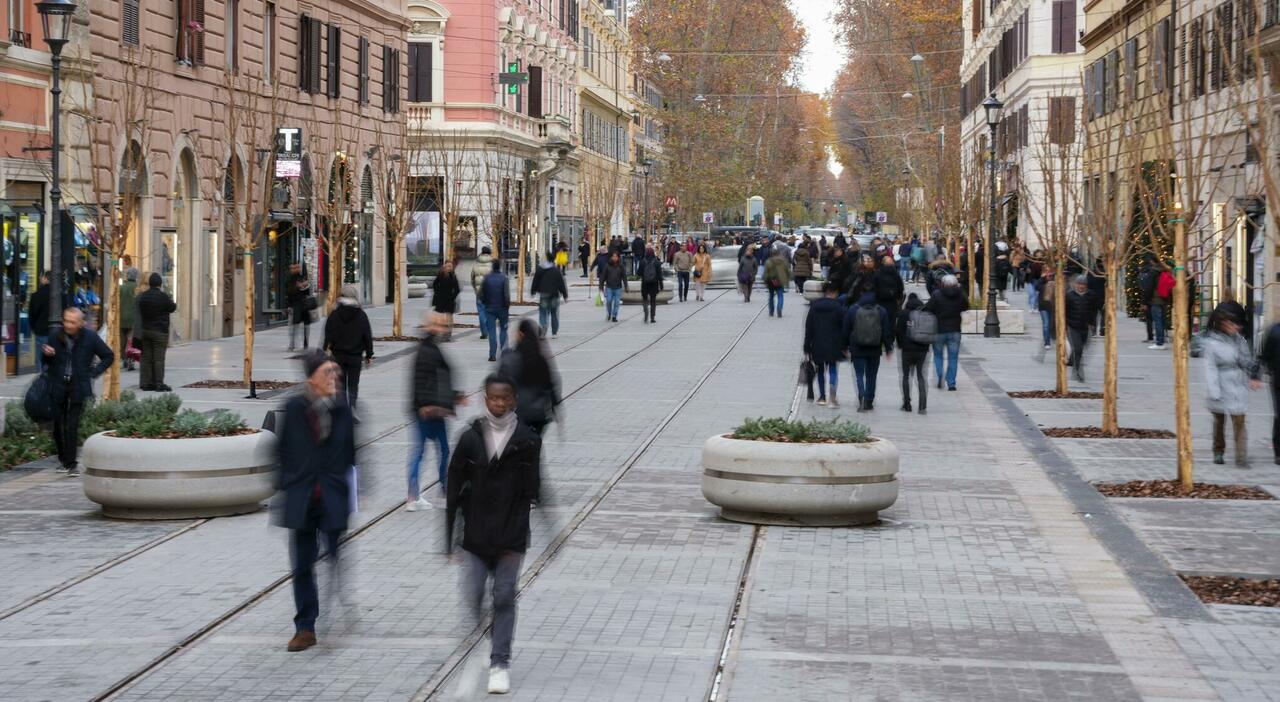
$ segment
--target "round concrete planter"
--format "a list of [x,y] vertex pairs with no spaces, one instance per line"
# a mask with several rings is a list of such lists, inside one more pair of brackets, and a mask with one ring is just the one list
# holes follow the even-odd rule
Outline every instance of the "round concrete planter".
[[803,291],[803,298],[811,302],[823,297],[823,289],[824,281],[817,279],[805,280]]
[[704,443],[701,459],[703,469],[702,490],[704,497],[721,508],[721,517],[733,521],[762,524],[801,526],[843,526],[869,524],[877,521],[879,511],[890,507],[897,499],[899,454],[895,446],[883,438],[860,444],[802,444],[740,440],[715,435]]
[[[638,283],[631,286],[631,290],[623,292],[622,299],[623,304],[639,305],[643,302],[642,295]],[[669,286],[659,292],[656,299],[657,304],[667,304],[674,298],[674,290]]]
[[183,519],[233,515],[256,511],[273,492],[274,434],[263,430],[252,434],[230,436],[177,439],[120,438],[103,431],[91,437],[84,444],[81,459],[84,466],[83,483],[86,496],[103,507],[106,516],[131,519]]
[[426,296],[429,289],[429,285],[425,283],[408,283],[407,288],[407,296],[411,299],[427,297]]

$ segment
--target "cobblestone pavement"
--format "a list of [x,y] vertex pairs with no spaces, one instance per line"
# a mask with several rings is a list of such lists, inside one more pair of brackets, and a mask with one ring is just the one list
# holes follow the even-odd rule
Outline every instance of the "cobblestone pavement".
[[[744,416],[785,415],[798,405],[795,378],[805,308],[795,294],[781,320],[763,314],[763,300],[745,305],[730,291],[706,303],[664,305],[658,325],[641,325],[634,307],[614,326],[573,287],[560,338],[551,342],[568,396],[562,422],[548,432],[545,458],[550,495],[535,515],[533,543],[525,561],[510,697],[521,700],[819,700],[1277,699],[1280,614],[1239,607],[1203,607],[1177,581],[1173,571],[1276,573],[1274,505],[1100,499],[1085,482],[1166,471],[1172,442],[1047,441],[1033,424],[1086,423],[1097,401],[1011,402],[1002,391],[1046,386],[1052,368],[1034,363],[1031,339],[967,340],[959,393],[931,392],[928,417],[898,412],[897,360],[883,364],[877,410],[861,418],[902,450],[902,496],[878,527],[857,529],[760,528],[722,521],[700,495],[699,449],[705,437],[726,431]],[[284,540],[262,514],[205,521],[136,523],[103,519],[71,481],[46,468],[0,476],[0,567],[8,576],[0,607],[0,700],[131,699],[224,700],[448,698],[488,650],[457,600],[457,569],[443,557],[441,511],[403,512],[404,466],[409,445],[404,396],[410,344],[388,344],[362,382],[361,509],[343,555],[341,600],[324,593],[318,647],[300,655],[284,652],[293,617]],[[238,376],[239,342],[233,339],[189,344],[170,353],[174,381]],[[255,421],[274,401],[243,400],[243,391],[179,390],[190,406],[236,408]],[[278,330],[259,335],[259,378],[298,378]],[[470,388],[490,369],[474,331],[447,348]],[[1123,396],[1124,424],[1156,427],[1169,413],[1138,414],[1163,400]],[[1158,369],[1147,359],[1123,375],[1154,374],[1133,384],[1159,395]],[[1269,456],[1261,405],[1254,434],[1257,456]],[[800,417],[854,413],[798,403]],[[852,400],[853,377],[847,364],[841,370],[842,397]],[[388,311],[374,309],[375,333],[389,331]],[[1280,475],[1258,467],[1255,482],[1274,486]],[[1217,546],[1189,551],[1179,544],[1195,539]],[[1086,489],[1100,509],[1083,510]],[[1238,476],[1205,470],[1206,480]]]

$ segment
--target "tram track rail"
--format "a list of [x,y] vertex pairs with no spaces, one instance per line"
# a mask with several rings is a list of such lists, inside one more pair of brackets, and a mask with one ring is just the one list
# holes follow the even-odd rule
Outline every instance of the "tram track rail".
[[[103,691],[90,698],[94,702],[103,702],[117,698],[168,661],[201,642],[236,617],[268,598],[292,580],[292,573],[286,573],[169,647],[146,663],[118,680]],[[119,564],[136,557],[181,534],[172,533],[135,549],[128,554],[98,568],[91,574],[86,574],[45,592],[45,597],[34,598],[16,608],[15,614],[72,587],[81,584]],[[654,346],[726,294],[727,290],[713,298],[642,347],[601,371],[564,396],[564,400],[569,399],[606,375]],[[341,543],[346,544],[366,533],[402,508],[403,502],[397,502],[343,536]],[[556,352],[553,357],[558,357],[583,346],[640,315],[632,313],[617,324],[611,324],[590,335]],[[358,447],[368,446],[410,425],[412,420],[398,424],[360,443]],[[186,527],[180,533],[185,533],[210,521],[206,519]],[[438,480],[425,484],[426,489],[436,485]],[[468,398],[480,394],[478,390],[468,394]],[[752,321],[759,315],[759,310]]]

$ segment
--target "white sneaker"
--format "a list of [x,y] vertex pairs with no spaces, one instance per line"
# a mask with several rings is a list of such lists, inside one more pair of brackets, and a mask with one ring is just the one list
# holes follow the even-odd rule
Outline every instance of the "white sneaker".
[[432,508],[431,502],[420,496],[416,501],[407,501],[406,506],[406,511],[413,512],[420,510],[428,510]]
[[505,669],[493,666],[490,670],[488,689],[488,694],[505,694],[509,692],[510,688],[509,672]]
[[1043,349],[1048,350],[1049,350],[1053,347],[1051,345],[1047,344],[1043,346]]
[[1147,347],[1150,350],[1164,350],[1166,346],[1158,344],[1153,344]]

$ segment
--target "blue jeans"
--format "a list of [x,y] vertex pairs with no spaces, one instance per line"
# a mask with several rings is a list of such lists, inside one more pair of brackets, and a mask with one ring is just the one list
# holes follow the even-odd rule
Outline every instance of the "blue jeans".
[[1155,337],[1155,343],[1159,345],[1164,345],[1166,341],[1165,316],[1165,306],[1152,306],[1149,308],[1151,316],[1153,329]]
[[876,392],[876,383],[880,361],[880,355],[869,357],[859,357],[855,356],[852,360],[858,391],[859,401],[869,403],[874,401]]
[[[48,335],[36,335],[34,338],[36,362],[36,368],[37,372],[42,372],[45,366],[45,359],[43,350],[43,346],[48,344]],[[120,353],[123,355],[123,351]]]
[[1029,309],[1035,309],[1038,307],[1039,293],[1039,284],[1033,283],[1026,286],[1028,297],[1028,305]]
[[508,339],[508,322],[509,308],[487,308],[486,312],[485,327],[489,342],[489,357],[496,357],[498,350],[506,348]]
[[489,332],[488,331],[487,319],[488,315],[484,304],[480,300],[478,296],[477,298],[476,307],[479,327],[483,335],[488,336]]
[[618,314],[623,292],[622,288],[613,288],[605,287],[604,291],[606,306],[606,314],[609,319],[616,319]]
[[838,383],[838,362],[824,363],[818,362],[814,364],[817,366],[815,375],[818,383],[819,391],[819,399],[826,399],[827,395],[827,386],[829,383],[832,396],[836,396]]
[[946,332],[937,334],[933,343],[933,357],[936,374],[939,380],[943,379],[943,352],[945,348],[947,358],[946,373],[945,377],[947,386],[953,388],[956,384],[958,359],[961,336],[961,332]]
[[420,493],[420,472],[422,460],[426,453],[425,441],[434,441],[438,448],[438,479],[442,490],[446,487],[447,469],[450,453],[445,419],[439,418],[423,418],[419,415],[416,419],[416,431],[415,440],[410,447],[408,469],[408,499],[417,500]]
[[548,328],[548,321],[550,321],[550,330],[553,335],[558,334],[559,324],[559,314],[558,310],[560,301],[560,296],[544,296],[540,297],[539,306],[539,324],[544,333]]
[[769,310],[772,315],[775,310],[775,296],[776,298],[776,311],[779,316],[783,310],[785,288],[770,288],[768,292],[769,294]]
[[897,262],[900,275],[904,281],[904,282],[909,280],[911,275],[911,263],[910,258],[900,258]]
[[1041,310],[1039,313],[1041,318],[1042,326],[1043,343],[1046,347],[1050,345],[1054,338],[1054,316],[1052,311],[1048,310]]

